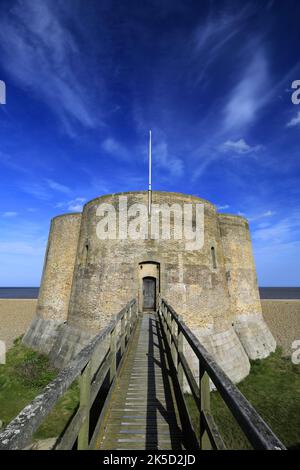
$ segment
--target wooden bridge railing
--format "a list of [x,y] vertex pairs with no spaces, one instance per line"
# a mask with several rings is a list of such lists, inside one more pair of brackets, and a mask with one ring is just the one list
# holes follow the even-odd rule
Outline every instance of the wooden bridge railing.
[[[18,416],[0,433],[0,450],[24,449],[31,442],[33,435],[54,407],[58,401],[76,379],[79,378],[80,390],[80,400],[79,407],[56,444],[54,449],[73,449],[75,444],[78,450],[94,449],[96,441],[115,381],[116,374],[124,358],[128,343],[135,326],[138,315],[136,301],[132,300],[71,362],[67,367],[60,371],[57,377],[45,387],[42,393],[20,412]],[[105,383],[105,395],[102,399],[102,404],[96,424],[90,437],[90,421],[91,409],[104,383]],[[107,353],[103,352],[104,344],[108,346]]]
[[[160,299],[159,314],[167,341],[173,364],[184,400],[184,376],[189,386],[199,413],[199,444],[201,449],[226,449],[225,445],[216,425],[210,409],[210,378],[216,388],[244,434],[254,449],[273,450],[285,450],[284,446],[261,417],[215,361],[191,331],[179,317],[174,310],[165,300]],[[199,366],[199,383],[197,382],[184,353],[184,338],[196,356]]]

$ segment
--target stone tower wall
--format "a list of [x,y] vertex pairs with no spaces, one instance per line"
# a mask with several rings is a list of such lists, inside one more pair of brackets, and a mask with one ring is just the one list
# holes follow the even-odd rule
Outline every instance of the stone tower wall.
[[219,214],[219,218],[223,247],[226,273],[231,304],[232,321],[235,329],[248,355],[251,359],[255,359],[268,356],[276,347],[275,341],[263,319],[261,307],[256,273],[249,227],[247,220],[242,217],[223,214]]
[[81,214],[66,214],[52,219],[46,252],[39,296],[37,306],[36,316],[31,325],[23,340],[25,344],[39,349],[44,352],[48,353],[52,346],[54,338],[60,325],[67,321],[69,304],[75,261],[77,253],[77,247],[81,218]]
[[[132,298],[138,296],[139,263],[150,261],[160,263],[161,280],[160,278],[161,293],[170,303],[177,306],[178,311],[191,326],[205,327],[213,322],[217,325],[230,317],[230,307],[222,253],[222,245],[216,212],[213,205],[196,197],[182,195],[174,193],[153,192],[153,204],[194,203],[204,204],[205,218],[205,236],[204,245],[201,249],[190,251],[185,248],[186,240],[134,240],[130,239],[98,240],[96,233],[97,222],[101,219],[95,214],[100,203],[113,204],[118,213],[119,194],[101,197],[90,202],[85,206],[82,216],[82,221],[69,314],[69,322],[97,332],[107,321],[107,317],[115,314]],[[136,203],[147,204],[147,192],[123,193],[128,199],[128,207]],[[212,265],[211,248],[214,244],[216,252],[217,264],[216,270]]]
[[[159,292],[174,308],[233,381],[238,382],[250,372],[249,358],[266,357],[275,347],[275,342],[262,318],[256,276],[248,225],[244,218],[226,215],[218,215],[213,204],[197,197],[182,194],[156,191],[152,193],[152,214],[158,206],[184,208],[185,204],[193,204],[193,229],[196,230],[195,205],[199,205],[203,211],[203,225],[204,235],[203,244],[191,250],[187,245],[190,241],[186,236],[174,240],[175,224],[174,215],[169,220],[169,212],[160,215],[160,224],[170,220],[170,237],[155,239],[134,239],[125,236],[120,239],[118,231],[114,236],[103,239],[99,238],[99,223],[103,217],[98,212],[100,204],[108,204],[114,207],[117,221],[121,220],[121,232],[136,218],[136,211],[126,220],[127,212],[134,204],[147,209],[148,196],[146,191],[106,195],[87,202],[81,214],[69,214],[53,219],[51,227],[36,317],[24,338],[26,344],[48,354],[57,367],[65,365],[76,354],[133,298],[137,298],[141,312],[143,299],[143,276],[155,277]],[[190,349],[186,346],[190,364],[197,376],[198,362]],[[103,355],[108,346],[103,343]]]
[[[230,304],[223,255],[223,249],[216,209],[212,204],[197,197],[174,193],[152,192],[153,211],[156,204],[178,204],[197,203],[204,206],[204,245],[198,250],[186,250],[186,239],[149,240],[115,239],[100,240],[97,236],[97,224],[100,219],[97,215],[97,207],[103,203],[113,204],[119,217],[119,196],[127,197],[127,208],[134,204],[144,204],[147,208],[147,192],[132,192],[105,196],[91,201],[84,207],[74,275],[74,281],[70,301],[68,323],[71,327],[89,331],[95,335],[131,298],[139,298],[140,274],[140,263],[152,262],[159,263],[160,281],[160,293],[177,311],[188,325],[199,337],[209,350],[214,353],[220,364],[235,381],[240,380],[249,373],[249,361],[231,324]],[[211,250],[213,246],[215,251],[216,265],[214,267]],[[171,235],[174,230],[174,219],[171,219]]]

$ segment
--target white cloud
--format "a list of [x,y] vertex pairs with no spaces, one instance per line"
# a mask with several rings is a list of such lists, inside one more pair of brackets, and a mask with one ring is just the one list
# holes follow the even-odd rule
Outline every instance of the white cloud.
[[[293,212],[287,218],[279,220],[277,219],[272,225],[271,223],[267,226],[260,228],[258,228],[252,232],[252,236],[255,241],[264,243],[269,242],[273,244],[278,243],[282,243],[291,242],[298,239],[299,235],[300,221],[300,215],[298,211]],[[272,211],[268,211],[266,214],[271,213],[273,215]]]
[[11,218],[9,217],[14,217],[18,215],[18,213],[13,211],[9,211],[5,212],[1,215],[4,217]]
[[53,197],[53,192],[57,193],[69,194],[72,190],[70,188],[52,179],[45,178],[41,183],[29,182],[21,182],[21,189],[27,193],[37,198],[38,199],[46,201]]
[[65,126],[66,130],[70,131],[71,125],[74,121],[79,123],[86,127],[96,127],[99,113],[89,98],[89,91],[83,80],[83,72],[81,68],[78,52],[78,47],[73,35],[66,25],[66,19],[62,4],[46,0],[42,2],[24,2],[19,0],[15,2],[13,6],[7,10],[7,14],[1,16],[0,23],[0,50],[2,58],[2,64],[10,75],[22,86],[41,99],[57,114]]
[[[199,72],[197,82],[199,83],[207,73],[208,67],[212,65],[222,52],[224,47],[242,30],[244,21],[253,9],[247,4],[245,8],[241,8],[236,12],[229,13],[227,12],[211,11],[208,16],[197,28],[193,36],[193,41],[192,43],[195,55],[199,60],[202,66],[198,68]],[[209,54],[206,53],[209,49]]]
[[84,203],[86,202],[86,198],[82,197],[78,197],[74,199],[69,201],[64,202],[60,202],[55,205],[56,208],[61,208],[74,212],[81,212],[83,208]]
[[102,150],[111,155],[121,160],[129,160],[130,156],[130,155],[127,149],[119,142],[116,139],[112,138],[107,138],[102,142],[101,146]]
[[240,139],[236,141],[230,140],[228,140],[225,142],[219,147],[221,151],[226,152],[231,152],[242,155],[243,154],[248,154],[255,153],[265,148],[261,145],[250,146],[243,138]]
[[174,177],[178,177],[182,176],[184,170],[183,161],[179,158],[169,155],[168,145],[166,141],[161,141],[161,142],[153,146],[153,150],[152,153],[154,162],[157,167],[167,171],[170,175]]
[[229,209],[230,206],[227,204],[223,205],[217,205],[217,209],[220,210],[224,210]]
[[71,189],[66,186],[59,183],[58,182],[51,179],[47,179],[44,181],[46,181],[50,189],[52,189],[52,190],[64,193],[69,193]]
[[251,63],[244,71],[242,78],[234,89],[225,107],[224,126],[225,129],[240,128],[253,122],[256,117],[258,111],[265,102],[265,94],[269,87],[267,60],[261,50],[254,57]]
[[274,217],[272,216],[276,215],[276,212],[271,210],[268,210],[262,213],[258,214],[257,214],[247,219],[251,222],[259,220],[265,218]]
[[68,205],[68,210],[76,212],[81,212],[83,208],[84,203],[86,202],[86,198],[78,197],[73,200],[68,202],[67,207]]
[[286,125],[286,127],[294,127],[300,125],[300,112],[298,112],[296,116],[291,119]]

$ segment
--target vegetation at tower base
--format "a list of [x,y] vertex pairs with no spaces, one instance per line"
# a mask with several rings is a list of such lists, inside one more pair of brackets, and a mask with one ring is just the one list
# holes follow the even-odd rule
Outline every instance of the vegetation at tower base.
[[[152,195],[152,204],[202,204],[204,208],[204,248],[192,251],[186,250],[186,240],[152,240],[113,239],[99,240],[96,231],[98,221],[97,208],[101,203],[112,204],[120,220],[119,196],[127,197],[129,206],[136,204],[147,205],[147,190],[103,196],[88,202],[84,207],[82,214],[65,214],[52,220],[36,316],[24,338],[24,344],[48,355],[57,368],[66,365],[115,314],[133,297],[139,300],[139,311],[143,310],[142,280],[150,266],[158,268],[151,275],[155,280],[158,293],[175,307],[185,322],[232,380],[237,383],[248,375],[250,370],[250,359],[266,358],[276,347],[275,341],[263,319],[260,304],[248,224],[243,217],[217,213],[216,207],[212,203],[191,195],[154,191]],[[174,228],[171,218],[171,233]]]
[[[281,357],[281,351],[277,349],[277,352],[266,359],[251,362],[252,369],[249,377],[240,383],[239,388],[282,441],[287,446],[294,449],[299,447],[300,411],[300,367]],[[49,364],[46,358],[23,346],[18,341],[14,348],[9,351],[9,359],[7,365],[0,366],[1,389],[0,398],[0,410],[9,409],[11,414],[5,421],[5,425],[20,409],[20,394],[28,400],[41,391],[42,385],[55,376],[56,372]],[[73,413],[78,404],[78,389],[75,384],[65,395],[35,434],[35,439],[44,439],[48,437],[57,437],[62,431],[68,419]],[[226,445],[231,449],[248,448],[247,442],[238,429],[230,413],[227,413],[217,391],[211,394],[212,412]],[[196,410],[190,416],[197,416]],[[21,406],[27,404],[24,400]],[[197,419],[194,426],[198,425]]]
[[[289,358],[282,357],[282,353],[279,347],[276,352],[271,354],[268,358],[260,360],[251,361],[251,371],[248,377],[238,384],[238,388],[254,407],[278,437],[285,445],[290,450],[300,450],[300,366],[292,364]],[[243,434],[225,405],[218,392],[214,391],[211,395],[211,407],[213,415],[223,438],[227,448],[232,450],[245,449],[251,449],[251,446]],[[187,400],[191,411],[191,416],[195,418],[194,425],[197,429],[199,425],[197,418],[197,414],[193,400],[187,396]]]
[[[39,394],[48,383],[56,377],[58,371],[51,365],[48,358],[22,345],[20,337],[15,342],[13,347],[8,351],[6,364],[0,365],[0,418],[3,428],[29,403]],[[51,413],[37,431],[34,436],[35,439],[45,439],[59,436],[78,405],[79,396],[78,385],[75,382],[62,398]]]

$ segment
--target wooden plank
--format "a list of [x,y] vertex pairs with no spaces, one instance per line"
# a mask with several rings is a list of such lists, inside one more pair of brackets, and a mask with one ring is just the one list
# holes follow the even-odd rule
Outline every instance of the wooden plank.
[[55,446],[55,450],[71,450],[77,438],[80,429],[86,417],[86,410],[83,406],[78,409],[71,422],[68,426],[65,432],[58,442]]
[[226,450],[226,447],[219,431],[217,426],[211,413],[207,411],[203,411],[202,414],[203,414],[203,418],[208,435],[213,448],[216,450]]
[[65,392],[79,375],[90,360],[96,348],[105,340],[117,323],[122,317],[130,306],[134,308],[136,300],[132,300],[127,306],[123,308],[119,314],[85,347],[81,350],[68,366],[61,370],[56,378],[46,386],[42,392],[28,405],[21,411],[15,419],[11,421],[7,427],[0,433],[0,450],[19,449],[23,449],[31,442],[32,436],[48,415]]
[[136,448],[148,449],[167,448],[183,448],[182,442],[183,438],[178,413],[171,388],[170,372],[167,367],[167,362],[164,358],[165,354],[157,315],[149,314],[142,319],[138,332],[132,342],[130,350],[123,368],[117,379],[117,383],[110,405],[106,421],[105,431],[101,439],[100,449],[116,449],[120,447],[129,449]]

